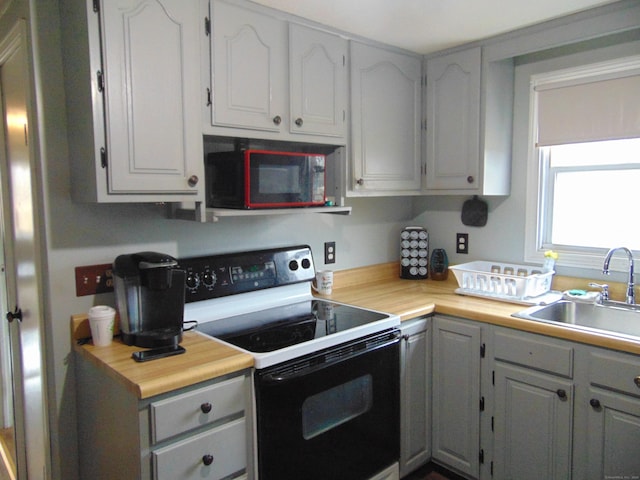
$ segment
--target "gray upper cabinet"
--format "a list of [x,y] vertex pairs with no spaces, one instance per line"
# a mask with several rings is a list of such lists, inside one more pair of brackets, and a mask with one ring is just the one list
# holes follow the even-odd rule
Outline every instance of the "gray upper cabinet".
[[287,73],[287,31],[285,22],[270,16],[221,1],[214,1],[211,6],[212,26],[212,43],[213,89],[212,122],[215,125],[279,132],[285,128],[284,122],[288,122],[286,97]]
[[207,110],[210,119],[205,126],[205,133],[285,140],[298,140],[313,139],[321,143],[345,143],[334,138],[343,139],[346,131],[347,75],[346,59],[348,42],[339,36],[298,24],[290,23],[283,19],[260,10],[214,0],[211,5],[211,104]]
[[511,60],[483,64],[481,47],[477,47],[429,59],[426,63],[426,194],[465,194],[508,195],[510,191],[510,181],[513,81],[513,66]]
[[173,201],[199,201],[204,195],[202,140],[198,121],[199,101],[200,58],[197,50],[199,17],[197,5],[187,4],[179,0],[124,0],[101,2],[88,1],[82,2],[63,1],[61,5],[65,54],[65,73],[73,199],[80,201],[108,202]]
[[347,57],[347,40],[335,35],[301,25],[290,23],[289,28],[289,53],[290,117],[289,128],[291,133],[321,135],[345,138],[347,122],[346,118],[348,81],[346,61]]
[[352,160],[348,190],[350,195],[398,195],[419,193],[421,188],[421,164],[421,58],[352,41],[351,46],[351,111],[352,119],[351,156]]
[[459,189],[474,190],[478,189],[479,161],[480,81],[481,59],[481,48],[474,49],[436,58],[427,62],[427,136],[426,143],[427,153],[427,175],[426,184],[428,189]]

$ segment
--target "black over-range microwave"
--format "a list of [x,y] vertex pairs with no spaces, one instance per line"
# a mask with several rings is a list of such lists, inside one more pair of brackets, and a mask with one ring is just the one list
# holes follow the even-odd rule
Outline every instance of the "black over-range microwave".
[[298,153],[248,149],[230,152],[215,152],[207,155],[206,166],[206,207],[241,208],[245,209],[320,206],[326,203],[325,179],[326,156],[321,154]]

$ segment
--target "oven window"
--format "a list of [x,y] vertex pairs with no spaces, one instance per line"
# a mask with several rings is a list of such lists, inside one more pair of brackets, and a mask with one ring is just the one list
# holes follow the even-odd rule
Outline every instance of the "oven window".
[[302,419],[303,439],[309,440],[367,412],[371,409],[373,392],[371,375],[367,374],[345,383],[319,393],[307,398],[302,404]]
[[264,164],[259,166],[259,193],[264,194],[296,194],[300,193],[300,165],[274,165]]

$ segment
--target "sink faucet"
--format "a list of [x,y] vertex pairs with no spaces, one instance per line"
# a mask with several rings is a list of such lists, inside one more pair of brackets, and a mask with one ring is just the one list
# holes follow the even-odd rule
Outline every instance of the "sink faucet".
[[609,250],[605,258],[603,266],[603,274],[609,275],[609,265],[611,258],[615,251],[620,250],[625,251],[628,257],[629,261],[629,269],[627,290],[626,299],[626,304],[635,304],[634,279],[634,260],[632,252],[628,248],[624,247],[617,247]]

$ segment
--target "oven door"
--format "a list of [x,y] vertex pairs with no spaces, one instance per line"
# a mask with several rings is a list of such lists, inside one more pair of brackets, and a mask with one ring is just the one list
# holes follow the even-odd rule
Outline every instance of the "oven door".
[[260,480],[367,480],[399,460],[399,343],[397,330],[356,341],[296,360],[258,371],[255,376],[256,390],[258,439],[258,467]]

